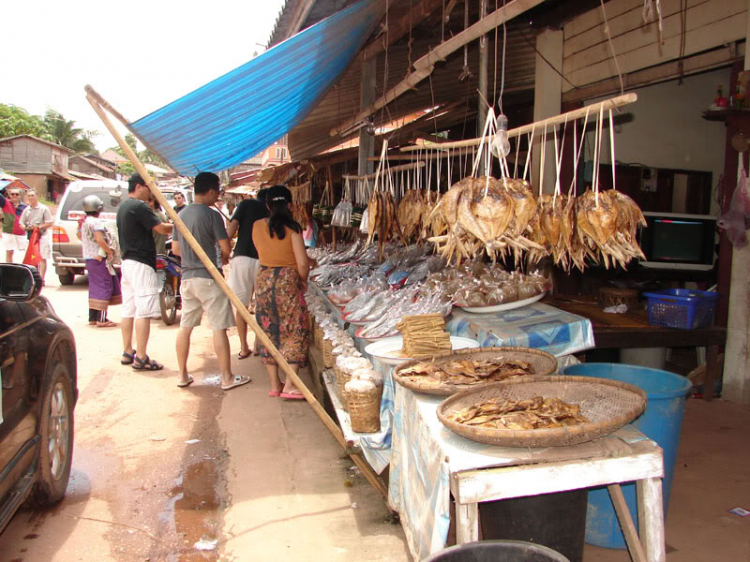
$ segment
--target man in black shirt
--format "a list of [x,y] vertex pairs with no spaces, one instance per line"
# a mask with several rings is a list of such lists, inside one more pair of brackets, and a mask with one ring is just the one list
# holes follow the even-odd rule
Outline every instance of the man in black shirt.
[[184,194],[178,191],[174,193],[174,199],[175,203],[174,210],[178,215],[186,206]]
[[[253,223],[270,215],[264,201],[266,189],[258,192],[257,199],[250,199],[241,201],[233,215],[227,229],[227,233],[230,240],[237,234],[237,239],[232,260],[228,283],[243,304],[248,307],[252,297],[255,279],[258,269],[258,255],[252,239]],[[241,345],[239,359],[244,359],[252,355],[247,339],[247,324],[240,313],[236,311],[235,318]]]
[[[164,366],[149,358],[146,352],[150,329],[150,319],[159,315],[159,285],[156,273],[156,253],[153,232],[160,234],[170,234],[173,228],[171,224],[161,222],[147,203],[151,195],[151,191],[139,174],[135,173],[129,178],[128,197],[118,207],[116,221],[122,258],[121,272],[122,303],[121,326],[124,352],[121,360],[122,364],[132,364],[134,370],[160,370]],[[136,335],[136,348],[131,344],[134,326]]]

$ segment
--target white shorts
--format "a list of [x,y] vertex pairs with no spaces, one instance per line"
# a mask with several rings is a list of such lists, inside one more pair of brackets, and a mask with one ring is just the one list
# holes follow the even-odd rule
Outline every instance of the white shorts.
[[28,240],[26,235],[16,235],[11,233],[7,233],[3,232],[2,237],[3,243],[6,251],[26,251],[28,244]]
[[255,279],[259,268],[259,260],[245,256],[237,256],[232,258],[229,276],[227,281],[229,286],[235,293],[241,302],[247,307],[250,303],[254,288]]
[[52,246],[50,238],[48,234],[43,234],[40,238],[40,254],[42,259],[47,260],[52,260]]
[[159,293],[160,288],[156,272],[152,267],[134,260],[122,260],[121,273],[122,305],[121,318],[151,318],[160,316]]
[[200,325],[203,312],[207,315],[209,324],[212,330],[225,330],[236,325],[229,299],[219,286],[213,279],[201,278],[191,278],[182,281],[180,290],[182,301],[181,327],[195,327]]

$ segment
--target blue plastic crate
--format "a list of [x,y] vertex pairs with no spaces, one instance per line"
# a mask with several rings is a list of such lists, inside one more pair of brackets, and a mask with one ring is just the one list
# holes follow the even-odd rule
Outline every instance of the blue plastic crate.
[[684,329],[690,329],[704,327],[712,324],[715,309],[718,298],[718,293],[705,291],[684,289],[667,289],[660,291],[642,293],[648,298],[648,307],[649,323],[653,325]]

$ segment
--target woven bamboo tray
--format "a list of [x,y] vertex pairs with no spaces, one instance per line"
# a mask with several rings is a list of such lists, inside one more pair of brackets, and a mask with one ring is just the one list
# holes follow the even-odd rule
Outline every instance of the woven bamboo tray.
[[376,433],[380,431],[380,410],[383,386],[376,386],[371,392],[346,392],[349,412],[352,430],[357,433]]
[[[549,353],[537,349],[522,347],[507,346],[506,347],[474,348],[459,350],[436,356],[432,360],[439,363],[457,360],[487,359],[502,356],[508,359],[522,360],[532,364],[535,376],[549,375],[557,371],[557,359]],[[399,375],[400,371],[426,360],[414,360],[404,363],[395,369],[393,377],[399,384],[413,391],[432,395],[447,396],[466,390],[484,386],[491,383],[472,385],[458,385],[445,383],[438,386],[412,381]]]
[[[549,447],[575,445],[608,435],[635,419],[644,411],[647,401],[646,393],[638,387],[618,381],[588,377],[572,376],[532,376],[528,377],[517,377],[496,383],[492,383],[454,395],[443,402],[437,409],[438,417],[443,424],[458,435],[480,443],[510,447]],[[530,399],[536,396],[561,399],[566,402],[580,405],[581,414],[589,419],[590,423],[551,429],[509,430],[467,426],[448,419],[450,413],[497,397],[514,400]]]
[[333,367],[335,359],[332,353],[333,348],[333,344],[332,340],[328,339],[323,339],[322,343],[323,347],[322,351],[324,366],[329,369]]

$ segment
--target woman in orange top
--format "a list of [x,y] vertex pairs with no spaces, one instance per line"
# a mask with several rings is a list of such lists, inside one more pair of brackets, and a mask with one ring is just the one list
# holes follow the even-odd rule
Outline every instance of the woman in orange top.
[[[269,218],[254,222],[252,234],[253,242],[258,252],[260,268],[255,281],[256,301],[256,320],[289,364],[296,372],[307,363],[309,334],[305,296],[309,266],[300,227],[289,213],[288,205],[292,200],[291,192],[284,186],[277,185],[270,188],[266,196],[266,202],[271,214]],[[268,351],[261,345],[260,355],[270,377],[271,389],[268,395],[272,397],[280,396],[286,399],[305,399],[288,377],[284,385],[280,382],[277,364]]]

